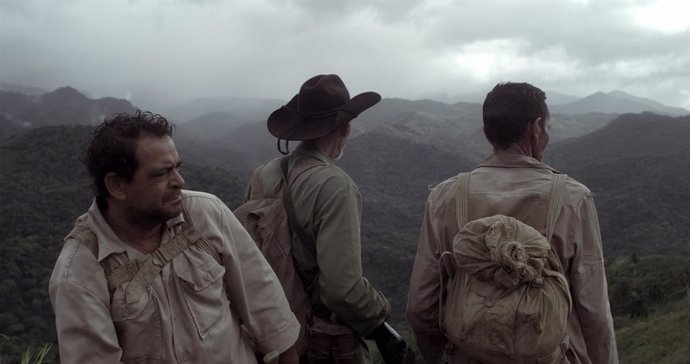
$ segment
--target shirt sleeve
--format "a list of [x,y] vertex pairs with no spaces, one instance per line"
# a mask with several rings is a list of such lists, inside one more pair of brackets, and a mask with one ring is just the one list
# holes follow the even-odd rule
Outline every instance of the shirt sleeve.
[[604,363],[618,363],[617,351],[612,317],[609,304],[599,223],[597,214],[591,193],[587,193],[581,203],[573,234],[576,246],[581,246],[580,251],[575,255],[570,273],[570,280],[573,303],[573,307],[579,317],[582,333],[587,349],[588,356],[593,364]]
[[291,347],[296,341],[299,335],[300,325],[290,308],[282,288],[275,274],[250,236],[226,206],[219,201],[220,209],[219,228],[223,233],[223,247],[221,251],[222,260],[226,270],[225,279],[229,299],[239,315],[242,323],[260,350],[265,355],[266,361],[270,361]]
[[[110,313],[109,304],[109,294],[102,269],[93,254],[84,251],[83,247],[74,241],[67,242],[59,258],[50,281],[49,290],[51,301],[55,314],[55,320],[61,363],[120,363],[122,355]],[[89,261],[80,262],[79,266],[90,268],[91,274],[87,271],[74,272],[70,269],[76,256]],[[81,277],[88,277],[93,284],[77,281]]]
[[447,341],[439,326],[439,304],[441,287],[438,270],[439,255],[438,248],[439,244],[434,233],[431,215],[433,210],[431,198],[427,202],[416,254],[412,271],[407,303],[407,317],[415,334],[420,351],[426,363],[438,363]]
[[361,221],[361,196],[356,186],[335,176],[327,177],[323,182],[315,209],[316,251],[319,270],[319,289],[321,302],[360,335],[366,337],[386,319],[388,302],[382,293],[376,290],[362,274],[360,225]]

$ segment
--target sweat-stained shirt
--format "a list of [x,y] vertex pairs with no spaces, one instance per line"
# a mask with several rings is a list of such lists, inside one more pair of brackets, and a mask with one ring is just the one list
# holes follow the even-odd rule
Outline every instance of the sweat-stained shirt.
[[[290,187],[298,222],[308,234],[312,234],[316,241],[315,256],[313,249],[303,249],[304,245],[293,232],[293,248],[297,268],[309,275],[309,282],[313,282],[314,276],[317,281],[312,297],[317,306],[321,304],[331,311],[343,322],[361,336],[367,336],[385,320],[388,302],[382,293],[376,290],[362,274],[361,257],[361,239],[360,233],[362,201],[358,187],[344,171],[335,165],[333,160],[318,151],[305,148],[302,144],[291,155],[289,161],[289,170],[309,159],[318,166],[307,169],[296,178]],[[278,197],[282,181],[282,173],[280,167],[280,159],[275,159],[256,170],[262,182],[264,197]],[[248,189],[246,197],[252,192]]]
[[[55,312],[61,363],[255,363],[256,359],[250,343],[253,339],[259,350],[272,359],[294,345],[299,332],[299,323],[291,311],[279,282],[253,241],[224,203],[211,194],[182,190],[183,207],[188,213],[195,229],[205,237],[220,256],[222,265],[208,252],[195,245],[190,246],[164,267],[136,302],[128,304],[125,299],[126,282],[116,288],[111,297],[100,261],[112,254],[118,263],[124,264],[132,260],[141,259],[144,255],[119,238],[106,222],[95,201],[87,212],[77,220],[77,224],[86,224],[97,238],[98,256],[77,239],[67,239],[54,268],[49,287],[50,298]],[[166,222],[161,242],[166,242],[180,232],[184,219],[183,214]]]
[[[608,297],[599,224],[592,194],[587,187],[569,177],[565,186],[563,207],[556,223],[551,243],[562,262],[573,300],[573,306],[568,321],[567,332],[572,350],[567,353],[571,363],[618,364],[614,330]],[[428,363],[436,363],[447,342],[439,327],[439,257],[445,251],[452,251],[453,238],[458,231],[456,216],[457,176],[443,182],[433,189],[428,197],[408,294],[407,315],[415,333],[420,350]],[[480,163],[470,176],[469,220],[499,214],[512,216],[545,234],[551,182],[556,171],[539,161],[510,150],[495,153]],[[449,355],[450,363],[462,363],[467,359],[456,346]]]

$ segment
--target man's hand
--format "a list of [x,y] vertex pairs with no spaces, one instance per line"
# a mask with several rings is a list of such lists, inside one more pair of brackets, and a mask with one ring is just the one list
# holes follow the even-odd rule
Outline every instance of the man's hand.
[[299,364],[299,355],[295,348],[291,346],[291,348],[284,352],[280,354],[279,358],[278,359],[278,364]]

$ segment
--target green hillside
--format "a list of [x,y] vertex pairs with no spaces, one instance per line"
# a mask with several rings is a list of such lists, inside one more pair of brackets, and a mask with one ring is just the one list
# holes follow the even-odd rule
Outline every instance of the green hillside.
[[607,257],[636,253],[640,255],[665,254],[690,255],[690,245],[687,238],[690,234],[690,192],[685,188],[690,180],[690,127],[690,117],[670,117],[645,113],[623,115],[604,127],[591,134],[562,143],[556,143],[545,151],[547,162],[585,184],[594,192],[604,241],[604,252]]
[[633,364],[645,364],[649,363],[666,364],[688,364],[690,360],[690,303],[686,300],[676,302],[671,305],[667,305],[663,313],[657,313],[617,330],[616,334],[620,363]]

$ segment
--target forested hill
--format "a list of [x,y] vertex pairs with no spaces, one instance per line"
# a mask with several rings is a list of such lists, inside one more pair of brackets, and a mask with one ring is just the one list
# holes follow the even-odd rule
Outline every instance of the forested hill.
[[91,99],[72,87],[62,87],[53,91],[39,95],[26,95],[21,93],[6,91],[0,91],[0,139],[35,127],[50,125],[67,125],[78,124],[93,125],[102,121],[104,117],[119,112],[132,112],[136,110],[129,101],[108,97],[97,99]]
[[583,137],[560,143],[547,150],[547,160],[557,168],[583,182],[594,192],[604,239],[606,256],[626,255],[675,254],[690,255],[690,191],[687,187],[690,182],[690,117],[670,117],[647,113],[622,115],[603,128]]

